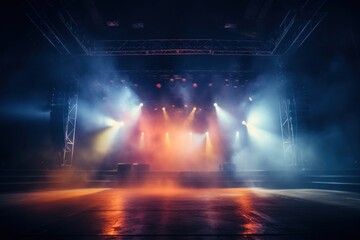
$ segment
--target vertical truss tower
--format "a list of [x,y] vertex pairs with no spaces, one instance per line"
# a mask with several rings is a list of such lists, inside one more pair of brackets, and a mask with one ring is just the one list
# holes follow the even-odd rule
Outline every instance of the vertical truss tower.
[[76,126],[77,114],[78,98],[77,87],[77,78],[73,77],[70,83],[64,87],[54,88],[53,91],[51,101],[51,121],[50,119],[51,127],[51,132],[53,144],[55,146],[55,150],[58,154],[58,158],[56,164],[63,166],[71,166],[73,162],[75,141]]
[[[289,166],[296,167],[299,165],[297,159],[296,148],[297,121],[296,102],[295,98],[291,92],[286,92],[279,100],[279,114],[281,134],[282,138],[283,152],[284,159],[288,164]],[[277,79],[281,86],[288,91],[290,91],[288,86],[289,84],[286,74],[286,64],[284,58],[279,58],[277,61]]]

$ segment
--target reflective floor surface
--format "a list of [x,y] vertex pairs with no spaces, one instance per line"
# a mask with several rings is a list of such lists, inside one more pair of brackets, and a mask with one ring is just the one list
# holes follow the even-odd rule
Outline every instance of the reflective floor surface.
[[314,190],[299,189],[295,190],[271,190],[251,188],[197,189],[187,189],[172,187],[124,189],[93,188],[64,190],[38,191],[23,193],[0,193],[1,228],[1,239],[334,239],[359,239],[360,229],[360,194],[340,191]]

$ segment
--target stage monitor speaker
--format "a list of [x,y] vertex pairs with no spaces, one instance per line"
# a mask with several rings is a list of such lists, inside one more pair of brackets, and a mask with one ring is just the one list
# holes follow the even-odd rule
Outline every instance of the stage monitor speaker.
[[132,170],[132,164],[128,163],[118,163],[117,166],[117,173],[120,175],[125,175],[129,174]]

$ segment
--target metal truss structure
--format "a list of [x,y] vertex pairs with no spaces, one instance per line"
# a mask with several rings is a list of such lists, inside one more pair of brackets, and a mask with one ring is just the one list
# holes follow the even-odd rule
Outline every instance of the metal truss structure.
[[135,83],[144,79],[158,81],[164,80],[167,81],[171,79],[175,81],[181,79],[201,81],[201,79],[205,79],[208,81],[215,77],[218,77],[218,79],[237,79],[240,83],[248,80],[255,77],[256,72],[254,71],[239,69],[241,70],[122,70],[105,72],[105,73],[114,77],[115,74],[119,78],[126,80],[131,80],[131,82]]
[[293,117],[295,113],[296,104],[295,99],[285,99],[281,99],[279,102],[280,128],[281,127],[282,140],[284,159],[288,162],[289,166],[298,167],[298,164],[296,150],[296,142],[294,126],[293,122],[295,118]]
[[75,84],[71,83],[70,86],[55,88],[53,90],[51,102],[51,113],[50,117],[51,127],[51,133],[53,141],[53,144],[58,154],[61,159],[57,159],[57,164],[63,166],[71,166],[73,162],[75,141],[77,114],[78,98],[77,89]]
[[[36,0],[27,0],[28,4],[27,16],[43,35],[55,48],[61,55],[109,56],[154,55],[234,55],[257,56],[282,56],[294,53],[306,40],[327,14],[320,11],[327,0],[308,0],[299,8],[289,10],[274,34],[267,39],[254,40],[198,39],[162,39],[128,40],[115,39],[111,40],[95,40],[87,37],[68,12],[60,6],[53,8],[54,4],[40,5]],[[298,166],[296,150],[296,103],[294,97],[285,96],[279,103],[280,121],[284,156],[292,166]],[[77,92],[66,99],[67,107],[64,114],[59,114],[63,117],[65,142],[63,153],[63,166],[72,165],[75,142],[77,107]],[[279,61],[278,80],[281,84],[287,84],[286,71],[283,61]],[[47,7],[52,11],[46,11]]]
[[[46,11],[40,11],[39,8],[44,8],[44,6],[38,6],[35,1],[28,0],[29,6],[27,14],[29,18],[39,30],[58,51],[64,55],[112,56],[145,55],[235,55],[262,56],[274,56],[291,53],[298,49],[316,28],[326,15],[326,13],[320,11],[326,0],[320,0],[306,1],[300,9],[290,9],[277,29],[269,39],[257,40],[250,40],[202,39],[157,39],[135,40],[123,40],[119,39],[109,40],[94,40],[87,37],[83,34],[78,25],[67,11],[63,8],[59,8],[51,11],[56,17],[47,16]],[[60,31],[64,26],[67,32]],[[69,35],[73,37],[69,40]]]
[[147,40],[99,40],[93,42],[89,49],[89,55],[94,56],[99,56],[138,55],[214,55],[251,55],[266,56],[271,54],[270,49],[266,42],[261,41],[239,40],[227,40],[205,39],[151,39]]
[[76,92],[74,95],[69,97],[68,102],[68,111],[66,115],[65,126],[65,144],[63,152],[63,159],[62,166],[72,166],[74,154],[75,141],[76,129],[77,114],[78,100],[78,96]]
[[[288,162],[289,166],[295,167],[299,167],[297,156],[296,136],[297,132],[297,121],[296,102],[295,98],[286,94],[279,99],[279,115],[280,125],[282,140],[283,152],[284,160]],[[283,88],[287,87],[288,82],[286,74],[286,67],[285,63],[283,59],[278,59],[277,64],[277,79],[279,83]]]

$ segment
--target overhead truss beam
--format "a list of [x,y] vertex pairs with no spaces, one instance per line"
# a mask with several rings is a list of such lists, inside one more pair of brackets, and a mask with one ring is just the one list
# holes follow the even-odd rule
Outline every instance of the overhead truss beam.
[[[259,56],[275,56],[287,54],[295,52],[305,41],[316,28],[326,15],[326,13],[320,12],[326,0],[308,0],[298,9],[290,9],[279,26],[273,37],[269,39],[259,40],[233,40],[211,39],[157,39],[135,40],[94,40],[86,37],[81,33],[80,28],[68,12],[64,8],[60,7],[57,11],[57,19],[67,31],[67,33],[58,31],[59,24],[53,24],[54,18],[48,17],[43,13],[47,11],[39,11],[35,1],[28,0],[29,6],[28,16],[33,23],[48,40],[61,54],[70,55],[105,56],[152,55],[236,55]],[[66,37],[70,32],[78,47],[68,45],[70,38],[65,43]],[[76,50],[80,47],[81,51]]]
[[205,39],[150,39],[148,40],[106,40],[94,41],[90,49],[89,55],[190,55],[194,54],[219,55],[270,55],[271,52],[266,43],[261,41],[237,40],[227,40]]

